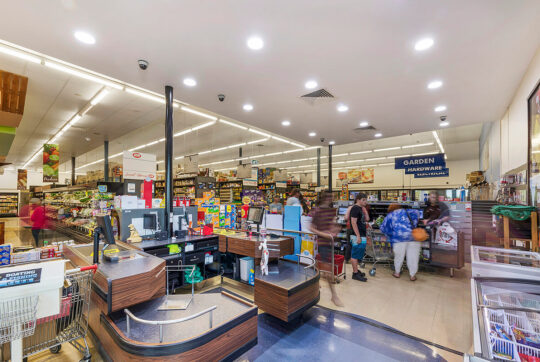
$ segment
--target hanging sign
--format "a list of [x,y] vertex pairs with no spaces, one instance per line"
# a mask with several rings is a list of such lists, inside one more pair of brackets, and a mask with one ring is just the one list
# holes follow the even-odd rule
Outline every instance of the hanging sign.
[[43,155],[43,182],[59,182],[59,152],[57,144],[44,144]]
[[186,173],[198,173],[198,155],[190,155],[192,156],[188,156],[184,157],[183,162],[183,172]]
[[449,169],[447,168],[442,168],[441,170],[420,172],[414,173],[414,178],[420,178],[439,177],[448,177],[449,175]]
[[18,169],[17,172],[17,190],[26,190],[27,188],[27,170],[23,169]]
[[406,157],[395,158],[395,169],[409,169],[421,167],[434,166],[439,166],[446,167],[446,164],[443,153],[438,154],[422,156]]
[[156,157],[154,154],[125,151],[123,153],[123,175],[125,179],[129,179],[144,180],[148,178],[152,180],[156,180]]

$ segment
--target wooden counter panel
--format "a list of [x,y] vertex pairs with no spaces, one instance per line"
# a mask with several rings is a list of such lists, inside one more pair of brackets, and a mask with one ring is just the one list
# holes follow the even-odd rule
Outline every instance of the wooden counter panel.
[[222,252],[227,252],[227,236],[223,235],[219,235],[219,251]]
[[[228,252],[260,259],[263,252],[259,249],[260,241],[256,240],[250,240],[246,238],[227,237],[227,250]],[[269,252],[269,258],[277,258],[294,253],[294,239],[288,237],[284,237],[279,240],[274,240],[270,238],[267,241],[267,245]]]

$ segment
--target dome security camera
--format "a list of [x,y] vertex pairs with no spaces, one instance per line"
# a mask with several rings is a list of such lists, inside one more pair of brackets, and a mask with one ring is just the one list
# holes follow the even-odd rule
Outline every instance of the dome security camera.
[[139,59],[138,62],[139,67],[141,70],[145,70],[147,69],[149,65],[148,61],[141,59]]

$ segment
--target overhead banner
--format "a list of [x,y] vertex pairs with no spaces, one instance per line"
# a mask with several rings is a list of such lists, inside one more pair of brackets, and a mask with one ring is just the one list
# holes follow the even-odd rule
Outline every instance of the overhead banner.
[[60,160],[59,155],[58,144],[44,144],[43,155],[43,182],[59,182],[59,162]]
[[442,177],[449,177],[449,170],[446,166],[445,158],[443,153],[438,154],[412,157],[401,157],[395,159],[395,169],[404,169],[406,174],[411,174],[415,176],[415,178]]
[[123,153],[123,173],[124,179],[130,179],[143,180],[147,179],[154,180],[156,179],[156,155],[154,154],[125,151]]
[[23,169],[18,169],[17,172],[17,190],[26,190],[27,188],[27,170]]

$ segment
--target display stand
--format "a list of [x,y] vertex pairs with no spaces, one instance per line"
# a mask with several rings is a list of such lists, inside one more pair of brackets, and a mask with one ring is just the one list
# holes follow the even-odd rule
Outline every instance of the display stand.
[[528,249],[537,252],[539,249],[539,245],[538,222],[538,214],[536,211],[532,211],[530,216],[531,222],[531,239],[515,238],[510,238],[510,220],[507,216],[503,216],[503,238],[502,243],[505,249],[510,249],[510,240],[517,240],[522,241],[526,243],[530,243]]

